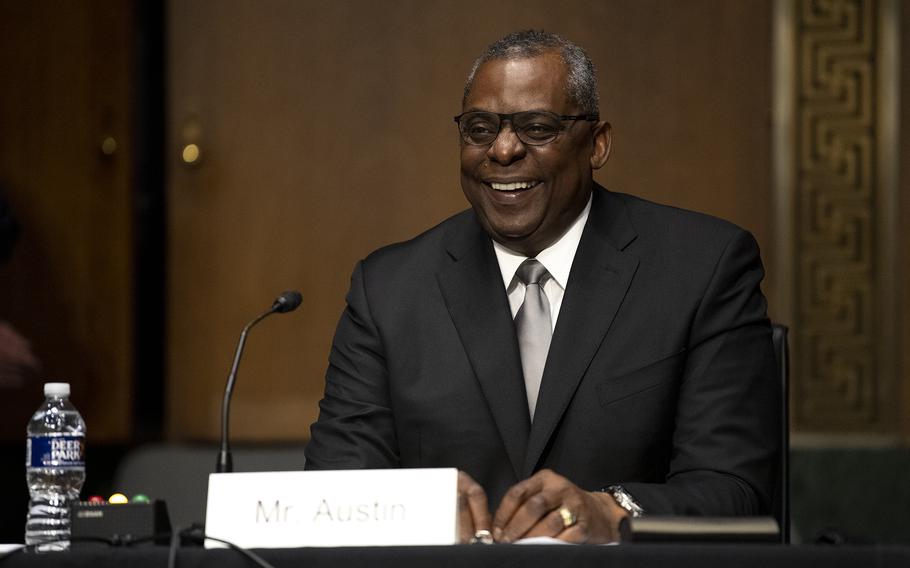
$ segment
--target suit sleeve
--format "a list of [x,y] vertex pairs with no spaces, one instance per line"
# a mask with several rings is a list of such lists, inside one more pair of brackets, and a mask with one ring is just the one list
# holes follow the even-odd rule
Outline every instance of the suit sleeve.
[[324,397],[320,403],[319,419],[311,427],[311,439],[305,451],[306,459],[305,468],[309,470],[332,469],[390,468],[399,467],[398,448],[389,396],[388,375],[382,340],[370,310],[364,276],[363,261],[355,267],[346,301],[347,305],[338,324],[329,357]]
[[779,454],[781,402],[765,300],[760,289],[763,272],[757,245],[750,234],[740,230],[729,242],[720,257],[692,322],[687,348],[688,356],[679,389],[672,456],[665,484],[629,483],[623,484],[648,514],[713,515],[766,515],[770,509],[775,464]]

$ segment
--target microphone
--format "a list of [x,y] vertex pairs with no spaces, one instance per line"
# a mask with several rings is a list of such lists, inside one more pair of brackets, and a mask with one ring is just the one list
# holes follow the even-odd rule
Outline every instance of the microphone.
[[286,291],[276,298],[270,309],[264,312],[252,320],[243,328],[235,353],[230,373],[228,377],[222,405],[221,428],[221,444],[217,459],[216,468],[216,473],[229,473],[233,471],[233,464],[229,444],[229,424],[230,404],[239,365],[249,330],[263,319],[274,313],[284,313],[291,312],[299,306],[303,298],[299,291]]
[[271,310],[280,313],[286,313],[294,310],[302,303],[302,295],[297,291],[286,291],[279,296],[273,303]]

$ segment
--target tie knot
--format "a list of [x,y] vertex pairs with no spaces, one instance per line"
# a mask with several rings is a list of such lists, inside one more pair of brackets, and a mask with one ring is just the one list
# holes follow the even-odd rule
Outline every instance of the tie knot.
[[539,284],[546,280],[550,275],[544,266],[540,262],[532,258],[528,258],[518,268],[516,272],[516,276],[524,285]]

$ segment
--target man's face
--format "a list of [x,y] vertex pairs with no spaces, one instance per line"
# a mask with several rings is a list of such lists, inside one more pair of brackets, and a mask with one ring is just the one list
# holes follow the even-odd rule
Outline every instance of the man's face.
[[[578,216],[586,204],[593,186],[592,171],[605,163],[609,152],[610,136],[608,123],[564,122],[565,130],[552,142],[538,146],[524,144],[517,137],[509,122],[504,123],[498,137],[488,146],[475,146],[461,143],[461,187],[489,235],[503,245],[528,256],[533,256],[556,241]],[[580,115],[580,110],[566,95],[566,67],[557,53],[545,53],[533,58],[488,61],[477,70],[472,88],[462,111],[485,111],[504,114],[530,110],[547,111],[560,115]]]

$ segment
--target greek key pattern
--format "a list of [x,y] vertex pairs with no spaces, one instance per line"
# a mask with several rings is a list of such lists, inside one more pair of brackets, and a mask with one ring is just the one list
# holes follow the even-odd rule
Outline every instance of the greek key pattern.
[[883,386],[878,383],[875,350],[877,336],[876,273],[876,135],[875,2],[871,0],[799,0],[797,23],[797,171],[794,201],[795,236],[796,332],[794,339],[793,423],[798,430],[872,432],[880,429]]

